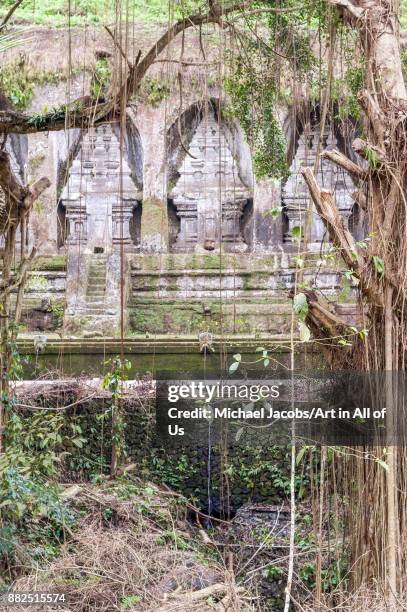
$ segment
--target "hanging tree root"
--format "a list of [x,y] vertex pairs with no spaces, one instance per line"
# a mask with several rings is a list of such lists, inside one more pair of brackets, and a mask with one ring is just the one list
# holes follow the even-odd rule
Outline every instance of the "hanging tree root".
[[5,150],[0,150],[0,187],[4,195],[4,201],[0,202],[0,234],[6,232],[12,227],[18,226],[21,221],[29,212],[35,202],[45,189],[46,189],[52,184],[47,177],[43,177],[36,181],[30,186],[23,186],[15,175],[11,166],[9,153]]
[[329,191],[319,187],[312,169],[308,167],[301,170],[318,213],[323,221],[328,231],[330,239],[334,246],[338,248],[345,263],[352,272],[354,276],[358,278],[360,289],[370,303],[378,307],[383,308],[383,291],[378,278],[367,258],[361,254],[360,250],[357,246],[355,240],[350,232],[347,228],[337,208],[333,194]]

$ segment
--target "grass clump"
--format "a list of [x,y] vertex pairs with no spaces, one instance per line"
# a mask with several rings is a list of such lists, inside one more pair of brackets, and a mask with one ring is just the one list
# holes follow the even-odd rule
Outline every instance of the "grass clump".
[[[27,0],[14,12],[14,20],[18,22],[26,22],[32,24],[56,27],[95,25],[99,25],[115,22],[115,0],[72,0],[71,5],[71,14],[68,13],[66,0]],[[158,23],[165,24],[168,20],[168,4],[159,0],[141,0],[130,4],[127,12],[125,3],[122,12],[122,19],[124,20],[148,23]],[[5,0],[0,9],[0,17],[5,16],[10,7],[14,4],[15,0]],[[200,2],[188,1],[185,10],[195,11]],[[175,12],[179,13],[180,10],[178,6]]]

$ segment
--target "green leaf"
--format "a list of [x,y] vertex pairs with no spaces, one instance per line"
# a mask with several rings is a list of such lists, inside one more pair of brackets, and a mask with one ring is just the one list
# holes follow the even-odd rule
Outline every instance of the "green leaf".
[[234,356],[233,354],[233,358],[237,361],[240,362],[241,360],[241,354],[236,354]]
[[348,280],[351,281],[352,285],[354,286],[358,286],[359,284],[359,280],[352,270],[347,270],[343,272],[343,278]]
[[240,427],[236,433],[235,437],[235,441],[238,442],[242,435],[244,431],[244,427]]
[[297,241],[300,241],[303,235],[303,230],[302,226],[296,226],[292,228],[291,233],[293,239]]
[[270,361],[268,358],[266,359],[264,359],[263,363],[264,367],[267,367],[269,365]]
[[389,470],[389,468],[388,464],[384,461],[380,459],[376,459],[377,463],[384,469],[387,471]]
[[301,341],[306,342],[310,340],[311,335],[311,331],[303,321],[300,321],[299,327],[300,329],[300,337]]
[[74,438],[73,437],[72,442],[76,447],[81,448],[83,447],[83,440],[80,438]]
[[281,214],[283,209],[281,206],[275,206],[265,213],[265,216],[268,215],[266,216],[270,215],[274,220],[278,218]]
[[359,248],[366,250],[368,247],[367,241],[357,241],[356,243]]
[[236,361],[232,363],[229,368],[229,373],[233,373],[237,370],[239,366],[239,362],[237,361]]
[[301,292],[295,295],[293,301],[293,307],[295,312],[303,322],[308,314],[308,305],[306,295]]
[[344,338],[340,338],[338,341],[338,345],[343,346],[348,346],[346,347],[352,346],[352,343],[347,340]]
[[304,455],[308,448],[308,446],[303,446],[298,452],[296,458],[296,465],[299,465]]
[[372,258],[372,261],[376,271],[380,276],[383,276],[385,270],[385,266],[383,260],[378,256],[374,255]]

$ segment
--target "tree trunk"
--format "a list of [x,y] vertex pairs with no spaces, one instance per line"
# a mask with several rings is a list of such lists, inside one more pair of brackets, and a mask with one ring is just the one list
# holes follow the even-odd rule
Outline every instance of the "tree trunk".
[[[313,201],[327,228],[331,240],[359,284],[360,304],[369,322],[369,333],[366,341],[356,337],[351,348],[331,350],[331,366],[338,368],[345,367],[357,370],[383,370],[387,372],[385,399],[389,414],[387,419],[389,444],[383,455],[386,460],[385,487],[380,486],[383,474],[378,465],[355,467],[359,477],[358,490],[353,493],[355,514],[364,515],[366,530],[361,530],[354,552],[356,586],[377,575],[387,593],[389,608],[395,611],[398,591],[397,572],[406,572],[406,527],[401,518],[406,512],[406,502],[403,495],[396,493],[403,490],[402,474],[397,470],[398,457],[405,451],[394,446],[392,405],[393,401],[392,371],[405,370],[407,326],[404,312],[407,289],[407,273],[406,202],[405,191],[407,164],[407,93],[403,77],[398,32],[397,4],[391,0],[327,0],[329,4],[337,6],[343,20],[357,31],[365,54],[366,70],[364,88],[359,94],[359,101],[364,113],[364,140],[355,139],[353,149],[369,163],[368,168],[358,166],[337,151],[325,153],[326,158],[350,172],[356,182],[368,217],[370,240],[366,249],[360,249],[341,219],[332,193],[320,189],[310,168],[304,168],[303,173]],[[316,337],[332,338],[332,348],[347,327],[345,322],[327,310],[320,297],[314,291],[305,291],[309,307],[306,322]],[[383,516],[386,528],[383,534]]]
[[[29,256],[26,251],[26,242],[25,238],[28,218],[31,208],[38,197],[51,184],[47,177],[43,177],[30,186],[23,186],[13,173],[7,151],[0,150],[0,187],[4,194],[3,208],[6,213],[0,217],[0,234],[4,235],[4,248],[0,284],[0,454],[4,449],[4,433],[7,415],[12,401],[10,386],[10,380],[13,370],[13,359],[17,358],[14,348],[22,312],[22,305],[27,276],[30,265],[36,253],[36,248],[32,249]],[[15,252],[17,233],[21,230],[21,251],[17,257]],[[14,305],[11,297],[12,292],[16,292],[16,299]],[[14,261],[18,259],[18,266]]]

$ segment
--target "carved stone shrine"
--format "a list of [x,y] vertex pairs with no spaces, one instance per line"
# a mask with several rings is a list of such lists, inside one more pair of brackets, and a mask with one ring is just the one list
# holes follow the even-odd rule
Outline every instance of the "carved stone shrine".
[[131,177],[131,170],[124,156],[120,155],[119,141],[110,124],[105,124],[91,129],[85,133],[78,152],[71,166],[68,180],[61,195],[61,204],[66,208],[66,241],[68,245],[82,244],[86,252],[103,252],[110,251],[122,243],[127,247],[135,246],[130,233],[130,223],[138,203],[138,193]]
[[202,252],[219,249],[221,241],[227,251],[245,251],[247,247],[242,234],[241,221],[244,209],[250,197],[249,191],[240,179],[237,164],[228,145],[223,128],[219,126],[214,114],[210,113],[200,123],[192,139],[179,172],[179,178],[169,197],[173,200],[180,223],[180,229],[173,250],[177,252]]

